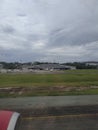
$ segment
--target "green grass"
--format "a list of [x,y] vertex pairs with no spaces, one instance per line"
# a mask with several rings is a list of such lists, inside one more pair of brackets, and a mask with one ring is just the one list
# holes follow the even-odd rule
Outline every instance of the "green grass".
[[[98,94],[98,90],[96,89],[82,90],[80,91],[72,90],[68,92],[63,91],[55,90],[54,89],[50,91],[50,87],[51,88],[55,86],[59,86],[76,87],[82,87],[87,86],[85,87],[94,86],[98,86],[98,70],[66,70],[65,73],[61,74],[34,74],[30,73],[20,74],[13,74],[9,73],[5,74],[0,74],[0,87],[33,87],[31,88],[36,87],[36,89],[34,89],[34,91],[28,93],[24,93],[21,95],[19,96],[34,96],[57,95],[71,95],[88,94]],[[11,96],[17,96],[17,94],[13,93],[15,94],[0,93],[0,97],[8,96],[9,98],[9,94]]]
[[66,70],[64,74],[0,74],[0,87],[4,87],[8,86],[6,87],[17,86],[43,86],[60,85],[79,86],[86,85],[84,86],[94,85],[98,85],[98,70],[71,70],[73,71],[69,70],[67,72]]

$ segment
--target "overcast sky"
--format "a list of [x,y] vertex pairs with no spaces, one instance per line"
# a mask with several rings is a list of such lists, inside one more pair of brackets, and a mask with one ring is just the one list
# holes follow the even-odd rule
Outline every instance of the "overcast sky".
[[14,62],[15,61],[24,62],[41,61],[58,62],[62,62],[85,61],[98,61],[98,0],[0,0],[0,61]]

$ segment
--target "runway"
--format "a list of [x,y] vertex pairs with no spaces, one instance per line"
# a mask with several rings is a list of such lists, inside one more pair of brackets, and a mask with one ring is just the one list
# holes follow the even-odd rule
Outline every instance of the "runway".
[[72,115],[65,115],[59,116],[61,115],[57,116],[49,116],[33,117],[27,117],[22,118],[19,126],[17,130],[98,130],[98,113],[96,114],[88,114]]
[[98,95],[85,95],[83,96],[58,96],[34,97],[13,98],[10,98],[0,99],[0,109],[17,111],[18,112],[21,114],[21,120],[18,121],[17,128],[16,130],[59,130],[98,130]]

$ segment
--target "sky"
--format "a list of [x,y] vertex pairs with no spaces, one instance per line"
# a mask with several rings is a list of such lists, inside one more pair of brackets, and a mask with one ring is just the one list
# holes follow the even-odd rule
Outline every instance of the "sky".
[[0,61],[13,62],[32,62],[36,61],[47,62],[69,62],[94,61],[98,61],[98,0],[0,0]]

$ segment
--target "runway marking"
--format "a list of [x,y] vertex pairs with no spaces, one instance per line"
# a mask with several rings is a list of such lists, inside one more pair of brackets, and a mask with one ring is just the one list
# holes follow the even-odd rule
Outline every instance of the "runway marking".
[[40,119],[44,119],[57,118],[62,118],[67,117],[65,118],[72,117],[87,117],[94,116],[98,116],[98,113],[94,114],[84,114],[70,115],[66,115],[52,116],[46,116],[32,117],[24,117],[21,119],[25,120],[23,119],[27,120]]

